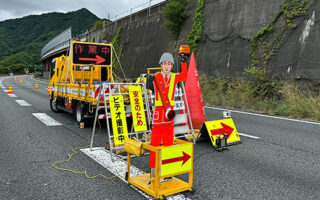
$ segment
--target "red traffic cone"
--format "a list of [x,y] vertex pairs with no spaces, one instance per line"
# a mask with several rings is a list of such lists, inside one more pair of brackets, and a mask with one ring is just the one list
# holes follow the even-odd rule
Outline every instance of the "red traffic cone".
[[9,85],[8,94],[13,94],[12,87],[13,86]]
[[206,120],[205,112],[204,109],[204,105],[201,90],[200,85],[197,68],[196,67],[196,63],[194,55],[194,53],[192,53],[189,65],[188,74],[185,86],[185,91],[187,98],[189,108],[192,121],[193,128],[196,129],[201,129],[202,125]]

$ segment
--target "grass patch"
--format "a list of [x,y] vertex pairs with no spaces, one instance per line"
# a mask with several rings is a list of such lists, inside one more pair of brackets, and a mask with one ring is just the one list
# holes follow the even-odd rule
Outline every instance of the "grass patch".
[[232,109],[238,109],[253,112],[258,112],[266,114],[282,116],[309,120],[320,121],[320,95],[310,91],[301,91],[298,85],[292,81],[285,81],[269,78],[269,82],[266,83],[267,80],[248,79],[240,78],[230,80],[222,78],[212,78],[203,74],[199,76],[204,101],[206,105],[222,107]]

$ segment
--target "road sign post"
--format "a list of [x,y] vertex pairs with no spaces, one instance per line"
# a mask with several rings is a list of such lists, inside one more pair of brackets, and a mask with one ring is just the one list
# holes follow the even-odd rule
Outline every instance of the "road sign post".
[[207,131],[208,134],[214,147],[221,147],[221,145],[222,139],[226,138],[226,145],[229,145],[241,143],[241,140],[234,123],[232,119],[233,118],[227,118],[227,119],[211,121],[206,121],[204,124],[203,130]]
[[[130,177],[131,156],[128,152],[127,157],[127,166],[126,179],[128,182],[141,190],[158,199],[162,199],[164,195],[167,196],[182,192],[187,190],[192,191],[193,181],[193,143],[177,139],[174,139],[174,145],[165,147],[163,146],[155,147],[150,145],[150,143],[144,143],[143,146],[144,149],[155,152],[156,156],[155,177],[151,178],[149,173],[147,174],[139,175],[134,177]],[[182,174],[189,174],[189,179],[187,183],[173,176],[181,175]],[[160,181],[168,177],[172,177],[172,179],[164,181]]]

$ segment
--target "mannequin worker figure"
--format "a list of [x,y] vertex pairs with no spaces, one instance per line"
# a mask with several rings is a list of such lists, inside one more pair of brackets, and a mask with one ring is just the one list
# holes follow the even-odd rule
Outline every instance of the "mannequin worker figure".
[[[176,73],[171,72],[174,62],[173,56],[169,53],[163,53],[160,59],[159,63],[162,69],[162,72],[157,72],[154,76],[154,84],[155,104],[155,108],[153,114],[152,130],[151,139],[151,146],[161,146],[159,145],[168,146],[173,145],[174,133],[174,121],[175,113],[174,109],[175,89],[177,83],[186,80],[187,76],[187,64],[185,60],[186,59],[182,59],[181,66],[181,72],[176,74]],[[151,151],[150,156],[149,165],[151,169],[151,176],[154,177],[155,159],[155,153]]]

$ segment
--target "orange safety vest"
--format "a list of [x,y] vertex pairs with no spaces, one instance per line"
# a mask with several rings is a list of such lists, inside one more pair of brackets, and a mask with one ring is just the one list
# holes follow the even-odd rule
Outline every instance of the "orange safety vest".
[[[176,75],[175,73],[171,73],[169,89],[168,94],[169,101],[171,106],[174,106],[174,99],[173,94],[174,96],[175,83],[174,85],[175,81],[175,77]],[[161,99],[160,93],[158,87],[157,90],[157,94],[155,98],[155,106],[163,106],[163,103]]]

